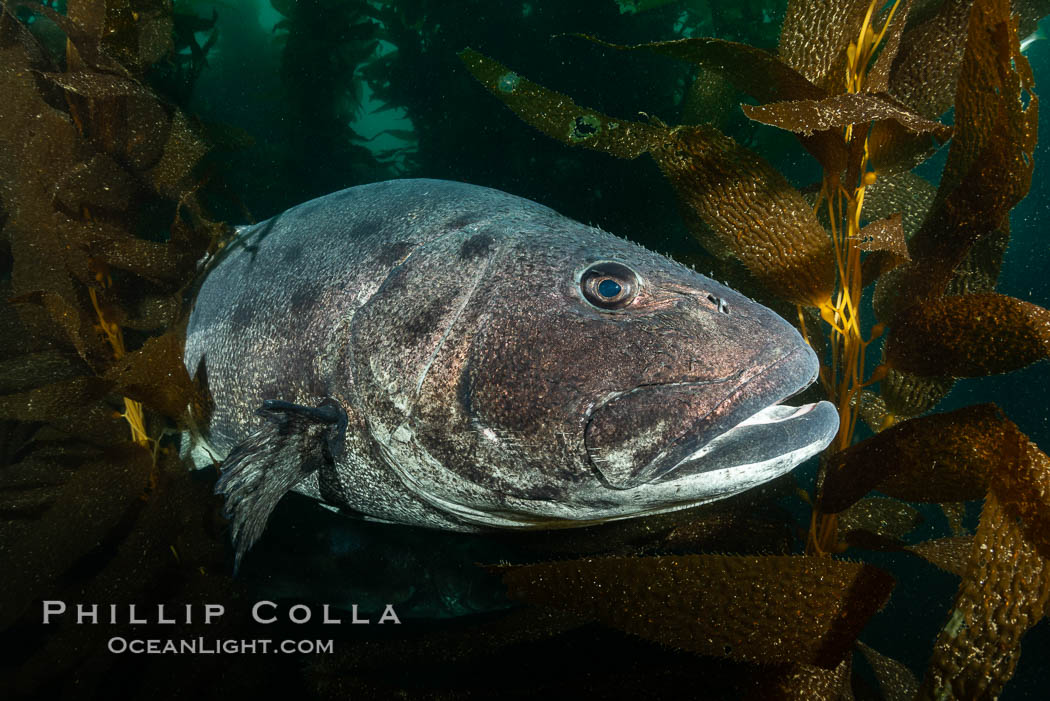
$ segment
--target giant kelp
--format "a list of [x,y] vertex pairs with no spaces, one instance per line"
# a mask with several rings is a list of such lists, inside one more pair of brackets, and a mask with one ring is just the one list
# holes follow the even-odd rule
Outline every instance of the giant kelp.
[[[861,499],[874,488],[898,499],[952,503],[987,496],[975,538],[913,551],[963,574],[959,592],[918,695],[927,698],[996,696],[1014,670],[1022,634],[1043,616],[1050,582],[1045,541],[1047,458],[992,405],[908,420],[933,408],[952,386],[952,378],[1013,371],[1047,356],[1047,310],[994,292],[1012,208],[1027,193],[1032,174],[1038,107],[1030,67],[1019,49],[1017,23],[1006,0],[949,0],[933,3],[855,1],[851,2],[789,2],[777,54],[721,39],[695,38],[624,47],[583,36],[613,50],[664,54],[719,74],[757,102],[742,109],[753,120],[793,132],[824,169],[823,181],[810,205],[764,158],[708,125],[671,127],[653,118],[636,123],[590,110],[471,49],[460,54],[472,74],[521,118],[559,141],[627,158],[650,154],[677,193],[689,229],[712,254],[744,264],[765,300],[797,303],[800,330],[814,341],[826,334],[831,346],[822,360],[821,385],[840,411],[841,429],[818,473],[806,550],[824,558],[849,548],[903,549],[906,529],[895,531],[883,517],[845,520],[848,510],[887,514],[887,503]],[[598,572],[589,561],[553,563],[542,570],[508,570],[505,578],[513,594],[527,601],[570,610],[672,645],[691,648],[675,626],[654,612],[624,619],[622,602],[606,607],[586,593],[592,586],[607,591],[615,570],[626,583],[636,576],[661,581],[659,560],[603,562]],[[910,171],[950,137],[947,163],[936,188]],[[865,354],[888,329],[884,364],[871,371]],[[856,420],[862,412],[879,434],[856,443]],[[863,290],[875,283],[875,327],[864,304]],[[706,622],[687,616],[699,638],[713,639]],[[956,111],[953,129],[936,121],[951,106]],[[769,634],[762,654],[771,655],[777,635]],[[803,307],[817,307],[822,328]],[[884,670],[894,664],[866,652]],[[898,675],[897,687],[916,688]]]
[[[0,9],[0,243],[10,275],[1,282],[4,392],[0,399],[0,561],[5,581],[0,621],[6,666],[19,672],[2,680],[5,698],[24,694],[63,695],[116,683],[126,675],[103,650],[111,629],[58,623],[43,634],[29,625],[38,620],[40,599],[103,601],[121,606],[172,598],[184,603],[226,599],[235,591],[228,577],[205,574],[225,571],[220,521],[206,485],[191,481],[166,433],[185,422],[189,406],[201,416],[206,406],[202,389],[192,383],[181,361],[185,292],[198,272],[198,261],[218,247],[224,227],[210,220],[196,198],[202,182],[196,167],[208,148],[193,120],[150,83],[150,75],[170,89],[173,76],[191,79],[197,58],[175,52],[176,27],[188,19],[173,14],[170,3],[153,0],[68,1],[61,12],[41,3],[5,2]],[[188,672],[182,686],[191,689],[203,678]]]

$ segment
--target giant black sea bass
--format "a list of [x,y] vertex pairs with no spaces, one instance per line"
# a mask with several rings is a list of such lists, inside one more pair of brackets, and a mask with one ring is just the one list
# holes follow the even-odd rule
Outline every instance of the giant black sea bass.
[[502,528],[560,528],[671,511],[730,496],[779,476],[826,447],[837,430],[837,413],[827,401],[795,407],[780,403],[814,382],[818,359],[794,328],[767,308],[658,254],[524,199],[488,188],[437,180],[400,180],[355,187],[308,202],[242,231],[202,283],[188,327],[184,361],[191,373],[205,379],[215,405],[209,424],[186,442],[197,467],[223,461],[217,491],[224,494],[239,558],[260,535],[276,502],[289,491],[300,492],[341,510],[375,520],[462,531]]

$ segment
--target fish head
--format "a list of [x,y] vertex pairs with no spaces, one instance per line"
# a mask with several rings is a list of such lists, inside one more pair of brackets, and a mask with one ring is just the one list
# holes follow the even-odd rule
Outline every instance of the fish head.
[[[404,370],[407,387],[398,406],[378,427],[383,450],[407,486],[424,500],[468,523],[481,526],[550,528],[573,526],[675,510],[730,496],[780,476],[826,447],[838,429],[837,413],[829,402],[793,406],[783,403],[817,378],[818,358],[797,331],[774,312],[721,284],[660,255],[595,228],[560,219],[559,224],[492,238],[484,259],[470,265],[452,265],[438,249],[463,250],[452,236],[413,263],[454,274],[456,281],[431,284],[457,291],[446,295],[448,310],[413,366]],[[390,313],[380,316],[387,325],[397,323]]]

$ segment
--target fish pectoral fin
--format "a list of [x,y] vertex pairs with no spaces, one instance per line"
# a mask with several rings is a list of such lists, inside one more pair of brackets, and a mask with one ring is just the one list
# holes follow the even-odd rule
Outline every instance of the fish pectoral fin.
[[225,496],[224,516],[231,520],[232,538],[235,549],[235,574],[243,556],[260,537],[272,511],[280,499],[301,480],[324,465],[332,464],[341,451],[348,421],[346,411],[336,400],[329,398],[316,408],[275,400],[266,400],[256,413],[268,419],[265,424],[232,450],[222,465],[222,473],[215,487],[215,493]]

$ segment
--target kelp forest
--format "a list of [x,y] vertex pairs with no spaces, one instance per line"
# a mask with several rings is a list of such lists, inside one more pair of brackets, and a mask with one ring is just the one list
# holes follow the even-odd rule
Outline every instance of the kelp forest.
[[[177,697],[284,692],[310,698],[520,698],[548,694],[608,698],[946,699],[1035,698],[1046,687],[1050,585],[1050,457],[1027,435],[1044,431],[1050,403],[1010,416],[999,401],[960,402],[969,386],[1031,369],[1050,354],[1050,310],[1001,289],[1014,209],[1037,185],[1038,87],[1027,44],[1050,5],[1040,0],[761,0],[729,4],[697,0],[575,0],[498,3],[419,0],[274,0],[270,3],[149,0],[3,0],[0,6],[0,526],[0,697],[9,698]],[[840,431],[818,462],[740,497],[680,512],[576,530],[496,536],[422,535],[403,566],[412,585],[384,586],[397,563],[383,544],[406,527],[370,527],[383,568],[296,525],[295,504],[279,511],[269,532],[236,579],[214,470],[189,471],[179,457],[179,435],[209,413],[206,377],[191,377],[182,363],[184,329],[197,283],[240,226],[333,190],[397,176],[464,180],[525,196],[664,252],[768,305],[796,326],[821,359],[820,379],[805,395],[837,406]],[[133,629],[126,625],[41,624],[41,604],[49,600],[177,609],[221,603],[227,613],[215,622],[180,616],[162,635],[216,639],[304,636],[336,640],[328,654],[154,656],[113,654],[108,641]],[[279,600],[321,606],[319,578],[329,592],[368,580],[379,600],[412,603],[427,595],[457,603],[456,615],[406,617],[398,627],[258,624],[249,617],[258,580],[285,547],[345,562],[345,569],[306,570]],[[432,593],[453,541],[460,585]],[[1039,241],[1036,270],[1050,259]]]

